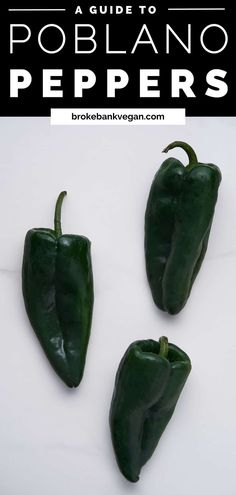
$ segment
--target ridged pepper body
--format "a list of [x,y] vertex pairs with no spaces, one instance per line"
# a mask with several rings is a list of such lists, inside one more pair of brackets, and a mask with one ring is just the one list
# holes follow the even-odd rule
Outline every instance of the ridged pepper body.
[[[191,362],[186,353],[173,344],[165,344],[166,338],[162,337],[159,342],[152,340],[137,341],[131,344],[122,359],[117,372],[110,412],[110,425],[113,445],[116,457],[120,470],[127,479],[132,482],[138,481],[141,468],[151,457],[158,443],[161,436],[173,413],[177,402],[191,368]],[[162,350],[163,341],[166,350]]]
[[[32,229],[27,233],[25,241],[22,272],[22,284],[24,301],[27,313],[32,326],[53,368],[63,381],[70,387],[77,387],[82,379],[90,333],[93,305],[93,281],[90,251],[90,241],[86,237],[75,235],[62,235],[55,222],[55,230],[47,229]],[[59,197],[61,203],[65,193],[61,193]]]
[[164,161],[154,178],[149,195],[145,216],[145,254],[147,275],[154,302],[161,309],[171,314],[177,314],[184,306],[189,296],[195,278],[200,268],[206,252],[211,227],[221,178],[220,170],[216,165],[199,163],[195,154],[191,147],[185,143],[175,141],[164,150],[166,152],[179,145],[189,154],[189,165],[185,167],[180,161],[174,158],[170,158]]

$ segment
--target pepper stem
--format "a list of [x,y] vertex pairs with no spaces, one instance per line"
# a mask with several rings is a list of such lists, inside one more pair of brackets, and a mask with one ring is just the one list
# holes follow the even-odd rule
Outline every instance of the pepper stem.
[[60,193],[57,200],[55,208],[54,221],[54,230],[57,237],[61,236],[62,235],[61,222],[61,209],[63,200],[67,193],[68,192],[64,191]]
[[159,340],[160,347],[159,354],[162,357],[167,358],[168,352],[168,338],[164,336],[162,336]]
[[191,146],[184,142],[180,141],[175,141],[171,143],[162,151],[165,153],[166,153],[170,150],[176,147],[180,147],[181,148],[187,153],[189,160],[189,165],[197,164],[198,162],[198,160],[195,152],[192,148]]

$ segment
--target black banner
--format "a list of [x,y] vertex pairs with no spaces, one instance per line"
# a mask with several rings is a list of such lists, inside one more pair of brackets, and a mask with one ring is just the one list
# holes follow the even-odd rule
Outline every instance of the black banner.
[[51,108],[133,107],[140,108],[186,108],[187,116],[235,116],[234,93],[235,69],[234,64],[234,47],[235,33],[233,20],[235,11],[231,7],[218,1],[198,2],[163,1],[97,2],[92,1],[71,2],[59,0],[40,0],[33,2],[26,0],[8,0],[1,9],[1,36],[2,56],[0,116],[49,116]]

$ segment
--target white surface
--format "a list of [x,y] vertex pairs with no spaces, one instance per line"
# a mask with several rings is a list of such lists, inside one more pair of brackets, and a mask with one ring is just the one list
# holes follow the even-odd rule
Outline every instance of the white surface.
[[[236,312],[235,291],[236,269],[236,174],[235,153],[236,119],[190,118],[185,127],[113,128],[92,127],[86,128],[51,127],[47,118],[1,118],[0,123],[1,154],[0,163],[1,190],[0,211],[1,224],[0,239],[1,251],[0,272],[1,304],[0,389],[1,397],[0,420],[0,495],[129,495],[135,493],[139,495],[191,495],[235,495],[236,435],[236,358]],[[175,139],[188,141],[196,150],[200,161],[217,163],[221,168],[223,177],[207,254],[185,309],[176,317],[168,317],[154,306],[146,279],[143,248],[143,219],[148,194],[154,174],[165,157],[160,151]],[[26,231],[33,227],[52,227],[54,203],[59,192],[65,189],[69,192],[63,204],[62,216],[63,232],[83,234],[91,238],[95,288],[95,301],[93,323],[84,378],[78,390],[67,389],[49,365],[27,319],[21,293],[21,267],[23,244]],[[193,367],[172,419],[162,437],[156,452],[142,471],[140,481],[135,485],[126,481],[118,470],[111,445],[108,421],[108,415],[116,370],[124,351],[134,339],[157,338],[164,335],[190,355]],[[184,152],[176,149],[170,154],[186,161]]]

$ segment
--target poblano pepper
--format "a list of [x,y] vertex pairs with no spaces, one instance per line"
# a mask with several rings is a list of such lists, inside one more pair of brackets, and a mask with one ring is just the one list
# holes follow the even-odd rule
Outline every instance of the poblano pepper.
[[62,235],[61,226],[61,211],[62,201],[67,192],[62,192],[59,196],[56,204],[54,222],[54,229],[38,228],[29,230],[26,236],[24,250],[22,274],[22,283],[24,300],[27,313],[32,326],[53,368],[63,381],[70,387],[77,387],[82,379],[90,333],[93,305],[93,280],[90,250],[90,240],[83,236],[73,235]]
[[169,344],[166,337],[161,337],[159,341],[149,340],[137,341],[131,344],[120,363],[116,377],[110,412],[110,425],[113,445],[120,470],[127,479],[132,482],[138,481],[141,468],[151,457],[158,443],[161,436],[173,413],[177,402],[191,369],[191,362],[186,353],[173,344]]
[[178,160],[172,157],[165,160],[156,174],[153,181],[148,199],[145,217],[145,252],[147,276],[155,304],[161,309],[171,314],[176,314],[183,308],[189,296],[194,281],[200,268],[206,252],[219,187],[221,180],[221,173],[217,165],[199,163],[196,154],[188,144],[177,140],[162,150],[167,153],[171,148],[180,147],[187,152],[189,163],[186,167]]

